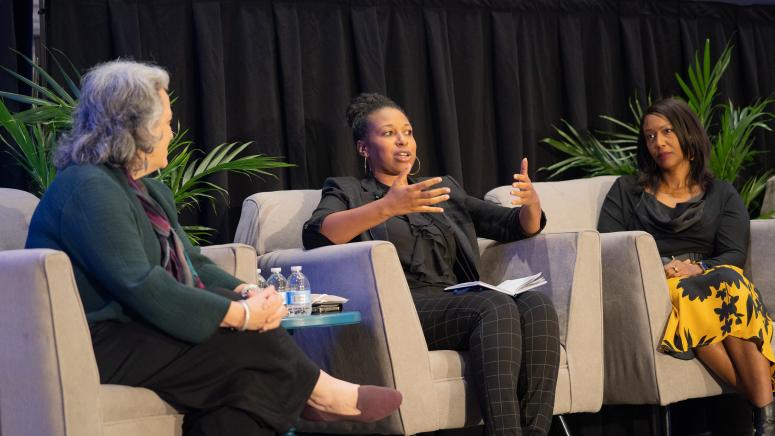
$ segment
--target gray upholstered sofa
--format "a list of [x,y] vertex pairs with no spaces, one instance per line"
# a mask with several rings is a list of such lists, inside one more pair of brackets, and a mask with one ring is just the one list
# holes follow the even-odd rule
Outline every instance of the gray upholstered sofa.
[[[354,243],[302,251],[301,229],[321,198],[318,190],[296,190],[255,194],[245,199],[235,241],[255,246],[259,255],[259,266],[266,271],[270,266],[281,266],[286,272],[291,265],[301,264],[314,289],[350,298],[345,309],[361,311],[364,320],[359,325],[297,331],[294,337],[306,352],[323,367],[335,375],[356,382],[394,386],[404,394],[404,401],[399,412],[377,423],[365,425],[343,423],[329,424],[302,423],[301,430],[318,432],[408,434],[475,425],[481,422],[481,415],[468,376],[466,354],[449,350],[429,351],[394,246],[387,242],[379,241]],[[507,245],[480,240],[484,280],[494,282],[542,271],[550,283],[538,290],[551,296],[560,315],[562,351],[554,414],[597,411],[601,407],[603,378],[600,249],[598,233],[593,229],[543,235]]]
[[[605,404],[642,404],[667,405],[686,399],[712,396],[722,393],[723,388],[698,360],[684,361],[667,356],[656,351],[671,309],[668,291],[661,262],[654,239],[646,232],[618,232],[600,235],[602,244],[605,360]],[[548,218],[547,232],[563,232],[577,228],[596,228],[602,203],[616,176],[605,176],[567,181],[534,183]],[[775,308],[775,269],[771,266],[775,255],[775,220],[751,220],[751,241],[748,259],[745,269],[748,276],[757,286],[770,308]],[[485,199],[500,204],[508,204],[510,186],[501,186],[489,192]]]
[[[18,436],[139,436],[176,436],[181,434],[182,416],[150,390],[116,385],[100,385],[88,328],[68,257],[62,252],[44,249],[23,249],[30,217],[39,200],[26,192],[9,189],[0,190],[0,331],[0,434]],[[227,271],[247,281],[255,281],[255,252],[252,247],[236,244],[206,247],[203,251]]]

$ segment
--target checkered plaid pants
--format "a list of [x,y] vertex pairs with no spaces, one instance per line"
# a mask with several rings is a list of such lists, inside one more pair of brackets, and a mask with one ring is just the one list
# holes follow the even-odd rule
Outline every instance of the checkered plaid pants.
[[469,352],[472,376],[479,396],[487,434],[492,435],[546,435],[550,428],[560,353],[559,330],[556,312],[549,298],[539,292],[525,292],[514,298],[494,290],[468,291],[460,295],[438,292],[412,294],[428,345],[430,350],[449,349]]

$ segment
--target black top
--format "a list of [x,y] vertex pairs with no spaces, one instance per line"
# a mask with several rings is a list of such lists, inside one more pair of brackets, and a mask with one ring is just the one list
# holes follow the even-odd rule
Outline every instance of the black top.
[[[506,208],[469,196],[451,177],[444,177],[442,182],[435,187],[447,187],[451,189],[449,200],[436,205],[445,209],[444,214],[430,213],[414,213],[395,217],[357,237],[352,241],[377,240],[387,240],[394,244],[410,288],[414,291],[433,291],[459,282],[478,280],[478,266],[479,256],[476,234],[503,242],[521,239],[529,236],[523,230],[519,221],[519,208]],[[318,231],[325,217],[332,213],[361,206],[384,196],[390,188],[371,178],[359,181],[352,177],[328,178],[324,185],[320,203],[310,219],[304,226],[303,237],[304,246],[309,249],[333,244]],[[545,224],[545,218],[542,214],[541,229]],[[409,179],[410,184],[421,180]]]
[[677,204],[673,209],[657,201],[653,195],[646,192],[638,184],[635,176],[622,176],[613,184],[603,204],[598,225],[599,232],[607,232],[641,230],[650,233],[654,238],[662,257],[686,257],[689,253],[694,260],[701,260],[709,267],[720,265],[734,265],[742,268],[746,260],[750,230],[749,216],[742,200],[733,186],[727,182],[714,180],[703,194],[684,203]]
[[[429,213],[415,213],[406,215],[392,217],[386,221],[387,239],[395,245],[399,259],[403,267],[410,289],[446,287],[460,282],[454,270],[457,255],[456,251],[457,246],[452,229],[449,224],[443,221],[433,219]],[[386,193],[388,188],[383,186]]]

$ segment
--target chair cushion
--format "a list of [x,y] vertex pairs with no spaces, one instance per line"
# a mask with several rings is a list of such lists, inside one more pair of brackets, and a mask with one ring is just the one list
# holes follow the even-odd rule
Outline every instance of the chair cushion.
[[[451,429],[472,426],[482,423],[480,410],[473,384],[467,381],[468,353],[462,353],[450,350],[429,351],[430,368],[437,400],[437,413],[440,429]],[[565,393],[570,391],[570,386],[568,362],[565,346],[561,346],[557,391],[555,402],[555,414],[568,412],[571,407],[571,396]]]
[[[458,380],[463,378],[463,376],[467,376],[467,364],[468,354],[449,350],[438,350],[429,352],[431,374],[433,378],[434,382],[445,380]],[[567,368],[568,364],[565,346],[560,346],[560,368]]]
[[12,189],[0,188],[0,223],[2,223],[2,231],[0,231],[0,250],[24,249],[25,244],[31,217],[38,203],[38,198],[28,192]]
[[182,415],[150,389],[107,384],[100,386],[100,396],[102,407],[103,426],[105,431],[105,435],[118,436],[140,435],[145,436],[178,436],[182,434]]
[[278,250],[296,248],[303,248],[301,236],[303,224],[310,218],[321,198],[321,190],[290,190],[286,191],[263,192],[252,195],[244,200],[241,215],[236,232],[234,242],[242,243],[255,247],[258,255]]
[[[611,186],[619,176],[602,176],[591,178],[552,182],[534,182],[534,187],[540,198],[542,208],[547,216],[547,222],[544,232],[555,232],[585,229],[596,229],[600,211],[604,200]],[[502,205],[510,205],[511,197],[510,198],[511,185],[497,187],[485,194],[485,200]]]

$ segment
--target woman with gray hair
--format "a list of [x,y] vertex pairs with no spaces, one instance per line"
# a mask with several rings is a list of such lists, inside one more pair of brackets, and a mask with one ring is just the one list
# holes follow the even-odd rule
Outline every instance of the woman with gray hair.
[[72,130],[62,138],[54,159],[60,173],[43,196],[32,218],[26,247],[59,249],[69,254],[91,333],[101,383],[147,387],[185,414],[184,431],[185,435],[256,435],[287,431],[298,419],[376,421],[393,413],[401,403],[401,393],[389,388],[356,385],[334,378],[322,371],[301,352],[279,324],[286,311],[273,287],[261,290],[222,271],[191,245],[179,224],[171,191],[162,183],[147,176],[167,165],[167,148],[173,136],[167,72],[158,67],[130,61],[114,61],[99,65],[83,77],[81,98],[74,113]]

